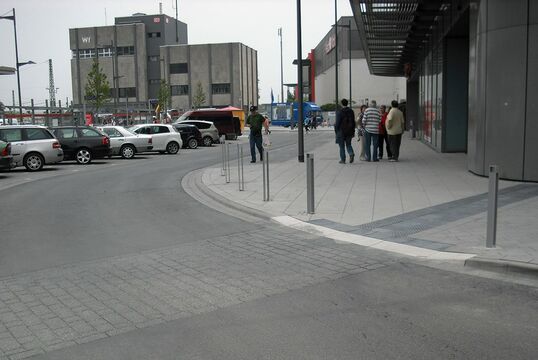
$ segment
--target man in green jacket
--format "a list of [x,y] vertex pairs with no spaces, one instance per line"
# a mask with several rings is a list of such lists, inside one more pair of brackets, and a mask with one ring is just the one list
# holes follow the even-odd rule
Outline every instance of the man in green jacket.
[[260,161],[264,160],[263,159],[262,133],[262,129],[265,119],[262,115],[257,112],[257,106],[250,106],[250,114],[247,118],[246,123],[250,128],[250,133],[249,137],[251,157],[251,163],[256,163],[256,154],[255,147],[257,147],[260,154]]

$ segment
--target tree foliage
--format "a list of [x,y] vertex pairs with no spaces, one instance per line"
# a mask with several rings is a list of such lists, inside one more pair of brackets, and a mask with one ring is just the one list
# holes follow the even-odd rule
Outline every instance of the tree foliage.
[[193,97],[192,104],[194,108],[199,108],[206,103],[206,95],[203,89],[201,82],[199,80],[196,87],[196,91]]
[[100,67],[96,58],[92,65],[92,67],[87,77],[87,82],[85,88],[85,97],[89,103],[89,104],[93,105],[95,112],[98,112],[101,107],[110,99],[110,86],[106,75]]
[[164,80],[161,80],[158,95],[158,102],[159,108],[163,111],[167,109],[170,104],[171,98],[170,87],[168,83]]

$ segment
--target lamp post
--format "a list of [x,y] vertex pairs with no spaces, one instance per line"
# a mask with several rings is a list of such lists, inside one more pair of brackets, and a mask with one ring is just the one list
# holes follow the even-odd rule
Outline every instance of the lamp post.
[[22,116],[22,98],[21,94],[20,75],[20,70],[19,72],[20,67],[29,64],[36,64],[32,61],[23,62],[19,62],[18,50],[18,46],[16,26],[16,21],[15,8],[12,8],[13,15],[9,16],[0,16],[0,19],[7,19],[13,21],[14,29],[15,46],[16,58],[16,68],[17,76],[18,92],[19,108],[19,112]]
[[[304,162],[304,147],[303,124],[303,81],[302,58],[302,51],[301,28],[301,1],[297,0],[297,58],[298,80],[298,146],[298,162]],[[292,119],[293,117],[293,106],[292,108]]]
[[337,0],[335,0],[334,18],[335,22],[334,21],[335,39],[335,112],[339,111],[338,110],[338,86],[339,88],[338,79],[338,30],[337,25],[338,27],[337,20]]
[[283,59],[282,40],[282,29],[281,26],[278,30],[278,34],[280,38],[280,48],[281,66],[281,102],[284,103],[284,95],[283,88],[284,90],[283,79]]
[[337,25],[337,27],[346,28],[348,29],[348,45],[349,65],[349,103],[351,108],[352,106],[352,73],[351,52],[351,21],[349,21],[347,25]]

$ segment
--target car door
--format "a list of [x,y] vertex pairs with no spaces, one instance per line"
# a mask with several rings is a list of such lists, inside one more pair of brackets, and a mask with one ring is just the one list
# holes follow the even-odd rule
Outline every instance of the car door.
[[114,128],[102,128],[103,132],[108,135],[110,139],[110,143],[112,150],[113,154],[118,154],[121,147],[125,142],[125,136],[116,129]]
[[158,131],[159,131],[158,126],[152,125],[146,125],[148,126],[143,126],[135,130],[134,132],[138,134],[142,134],[151,135],[152,137],[152,142],[153,148],[152,150],[156,151],[160,151],[165,150],[166,143],[165,142],[161,134],[160,137]]
[[153,138],[154,150],[162,150],[160,151],[166,150],[166,146],[168,142],[170,133],[169,129],[165,126],[153,125],[151,127],[151,134]]
[[58,128],[54,130],[54,134],[59,141],[64,152],[64,157],[70,159],[74,158],[76,150],[78,147],[79,143],[78,139],[78,135],[75,128]]
[[22,164],[24,155],[26,151],[26,143],[23,141],[22,128],[0,128],[0,140],[11,143],[11,154],[13,157],[13,161],[19,166]]

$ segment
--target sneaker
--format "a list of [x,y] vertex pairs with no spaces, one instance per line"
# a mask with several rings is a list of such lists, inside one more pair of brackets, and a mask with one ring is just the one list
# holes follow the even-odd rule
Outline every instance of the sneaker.
[[397,160],[393,158],[389,159],[389,162],[396,162]]
[[352,163],[354,162],[354,154],[352,154],[351,156],[350,154],[350,158],[349,162]]
[[340,160],[339,163],[340,164],[345,164],[345,161]]
[[375,160],[372,161],[374,162],[379,162],[379,159],[375,159]]
[[256,161],[255,160],[251,160],[250,163],[256,163]]

